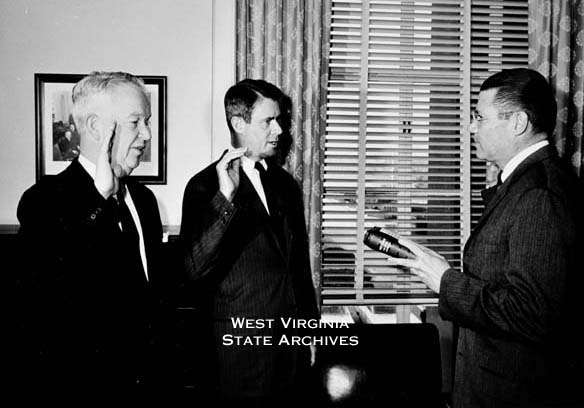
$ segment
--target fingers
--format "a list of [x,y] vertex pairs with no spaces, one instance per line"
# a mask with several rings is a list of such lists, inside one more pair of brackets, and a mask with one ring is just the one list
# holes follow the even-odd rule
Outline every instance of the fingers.
[[226,151],[225,151],[221,159],[217,163],[216,168],[219,184],[219,190],[226,198],[230,202],[233,200],[235,192],[239,185],[239,178],[240,158],[247,152],[247,148],[243,147]]
[[118,164],[118,170],[112,169],[111,162],[112,152],[115,138],[114,138],[117,123],[113,122],[103,130],[99,156],[96,165],[96,172],[94,180],[94,183],[97,189],[103,197],[107,199],[109,196],[117,191],[117,177],[122,174],[122,169]]
[[400,258],[388,257],[386,262],[390,265],[395,266],[400,266],[404,267],[411,268],[415,267],[417,265],[417,261],[412,259]]
[[398,238],[398,242],[406,247],[412,251],[416,257],[420,257],[424,255],[437,255],[436,253],[428,248],[409,239],[400,236]]
[[101,153],[110,156],[113,145],[115,132],[117,124],[114,120],[106,129],[103,136],[101,147]]
[[401,237],[399,237],[399,243],[400,243],[407,247],[414,252],[414,254],[418,256],[426,254],[427,255],[440,256],[439,254],[425,246],[417,243],[407,238]]
[[396,238],[398,238],[398,242],[414,252],[415,254],[414,250],[420,250],[420,245],[411,240],[407,238],[400,236]]
[[242,147],[230,150],[226,150],[221,157],[218,163],[217,168],[220,170],[226,170],[234,166],[239,164],[239,158],[243,156],[247,151],[247,147]]

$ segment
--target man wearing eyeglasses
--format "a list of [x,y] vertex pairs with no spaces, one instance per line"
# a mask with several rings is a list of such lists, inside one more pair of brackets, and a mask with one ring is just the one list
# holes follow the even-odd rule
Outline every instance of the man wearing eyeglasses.
[[400,240],[416,254],[417,260],[391,259],[392,263],[407,266],[439,295],[439,310],[442,317],[453,322],[459,327],[453,395],[453,407],[497,407],[584,406],[582,340],[575,332],[582,319],[577,319],[578,305],[575,297],[582,287],[583,264],[579,253],[584,247],[582,185],[569,168],[562,163],[550,142],[555,126],[557,108],[552,89],[540,73],[527,69],[513,69],[500,72],[488,78],[482,85],[470,128],[475,140],[477,157],[495,163],[501,171],[498,185],[484,191],[485,210],[465,246],[462,272],[451,267],[442,256],[407,239]]

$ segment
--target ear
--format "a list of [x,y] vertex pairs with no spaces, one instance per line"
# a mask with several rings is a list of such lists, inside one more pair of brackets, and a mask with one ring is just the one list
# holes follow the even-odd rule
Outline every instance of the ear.
[[521,135],[527,132],[529,124],[530,124],[529,119],[529,118],[526,112],[522,111],[518,111],[517,113],[516,111],[515,117],[513,123],[513,129],[516,135]]
[[101,141],[102,129],[103,124],[98,115],[94,114],[89,114],[85,121],[85,125],[87,132],[91,137],[94,141],[99,143]]
[[236,133],[240,134],[243,133],[247,124],[244,119],[240,116],[233,116],[231,119],[231,125]]

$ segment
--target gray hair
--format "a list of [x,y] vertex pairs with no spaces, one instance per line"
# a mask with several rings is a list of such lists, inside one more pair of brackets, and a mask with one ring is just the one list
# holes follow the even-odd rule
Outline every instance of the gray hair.
[[89,103],[94,96],[101,94],[107,94],[120,85],[125,84],[135,85],[146,95],[146,88],[143,80],[126,72],[112,72],[94,71],[89,74],[76,83],[72,90],[73,112],[74,120],[80,132],[84,127],[85,118],[92,112],[89,111],[90,107]]

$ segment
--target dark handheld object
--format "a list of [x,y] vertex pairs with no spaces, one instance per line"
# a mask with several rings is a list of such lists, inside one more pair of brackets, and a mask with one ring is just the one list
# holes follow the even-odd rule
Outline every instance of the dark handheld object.
[[392,257],[412,259],[416,258],[414,254],[406,247],[400,244],[396,238],[383,232],[379,227],[375,227],[366,231],[363,242],[370,248],[383,253]]

